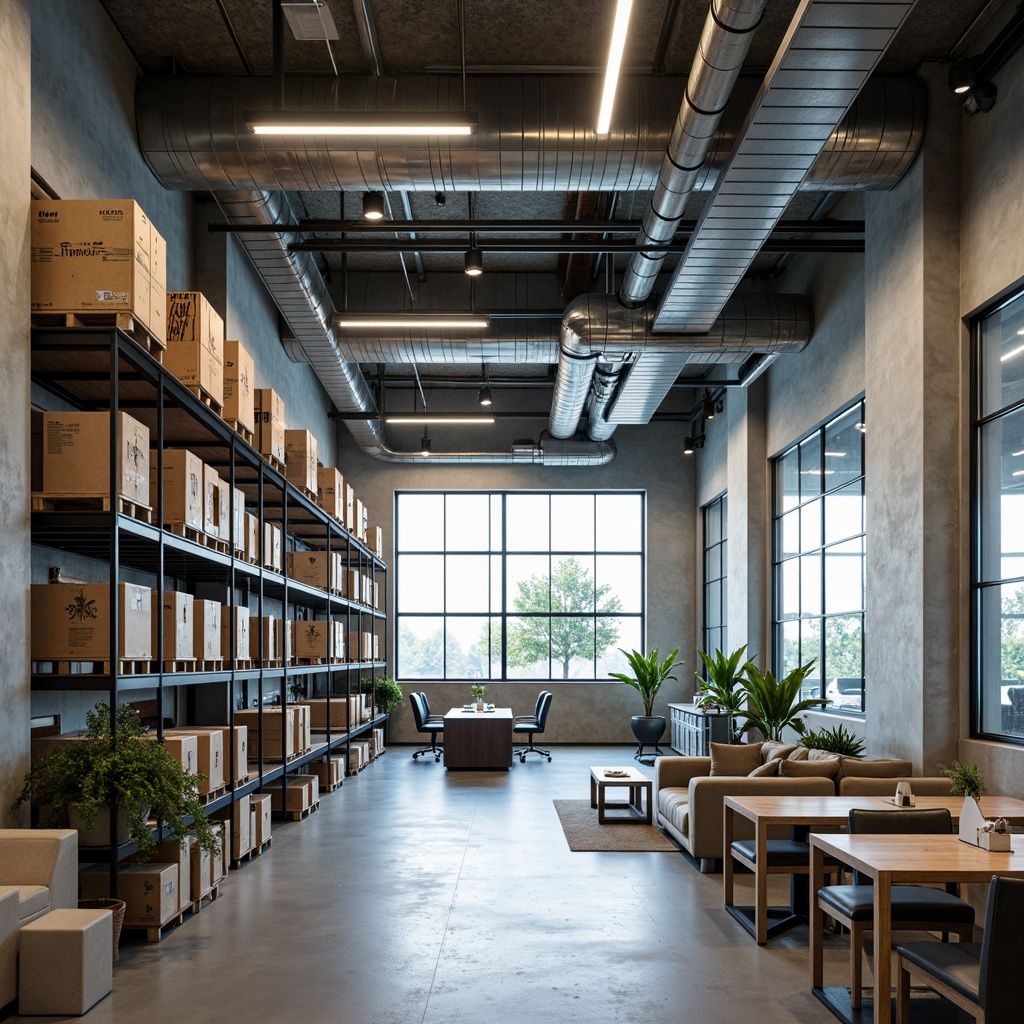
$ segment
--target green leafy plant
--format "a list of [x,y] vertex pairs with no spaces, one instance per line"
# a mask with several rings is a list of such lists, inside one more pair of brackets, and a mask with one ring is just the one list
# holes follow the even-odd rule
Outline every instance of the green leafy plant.
[[738,713],[743,719],[742,731],[748,731],[752,728],[758,728],[767,740],[780,740],[784,729],[789,726],[802,735],[806,728],[800,716],[803,712],[830,704],[831,700],[820,698],[799,698],[804,680],[814,667],[813,661],[792,670],[782,679],[776,680],[770,670],[762,673],[752,664],[748,666],[740,684],[745,692],[747,706]]
[[949,767],[940,766],[939,772],[951,780],[951,793],[957,796],[972,797],[977,801],[984,792],[985,785],[984,778],[977,763],[970,763],[955,759]]
[[820,730],[805,732],[799,741],[802,746],[809,748],[814,748],[845,756],[858,757],[863,755],[865,748],[864,743],[854,734],[846,729],[842,723],[837,726]]
[[471,687],[471,694],[475,701],[483,701],[486,691],[485,686],[477,684]]
[[376,681],[375,697],[378,708],[384,713],[389,714],[403,701],[403,693],[401,685],[392,677],[384,677]]
[[183,838],[193,831],[201,847],[214,853],[220,850],[219,833],[212,827],[198,798],[198,784],[205,776],[187,774],[181,762],[143,728],[138,712],[127,703],[117,707],[116,730],[112,732],[109,706],[100,702],[86,715],[87,727],[85,737],[35,761],[26,775],[24,787],[13,807],[15,811],[31,799],[40,809],[40,827],[69,827],[69,810],[74,807],[85,829],[92,828],[101,809],[114,805],[128,818],[131,840],[145,853],[155,848],[156,841],[146,822],[147,812],[160,820],[175,838]]
[[646,655],[637,651],[628,652],[623,649],[619,649],[625,656],[633,672],[633,676],[623,673],[611,672],[610,676],[636,689],[640,694],[643,701],[645,716],[652,716],[654,700],[664,682],[676,678],[671,672],[680,649],[677,646],[663,662],[659,662],[659,652],[657,648],[653,649]]
[[746,695],[740,686],[741,679],[752,664],[749,660],[740,664],[747,647],[744,645],[727,656],[717,648],[712,656],[698,649],[696,653],[703,663],[705,671],[704,677],[698,670],[695,674],[699,682],[698,690],[694,702],[698,706],[707,706],[712,705],[734,713],[741,710]]

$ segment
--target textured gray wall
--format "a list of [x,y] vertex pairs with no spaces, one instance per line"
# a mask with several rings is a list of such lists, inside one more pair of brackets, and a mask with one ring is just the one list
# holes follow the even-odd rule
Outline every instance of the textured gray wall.
[[[584,469],[489,466],[387,465],[364,455],[344,428],[340,428],[341,470],[370,509],[370,522],[383,526],[385,558],[392,563],[394,491],[404,489],[645,489],[647,493],[647,647],[659,647],[663,655],[678,645],[684,662],[675,683],[665,686],[655,710],[665,713],[665,704],[692,694],[696,635],[694,608],[694,478],[691,460],[683,460],[678,424],[621,429],[614,434],[619,456],[606,467]],[[629,716],[643,712],[638,694],[618,682],[558,683],[551,688],[555,695],[546,735],[553,742],[630,742]],[[489,683],[488,696],[522,714],[532,710],[540,687],[537,683]],[[467,700],[467,686],[416,682],[405,685],[426,691],[433,710],[446,710]],[[392,739],[401,742],[416,739],[407,701],[394,717]],[[392,631],[389,652],[394,650]],[[392,591],[388,606],[394,608]]]
[[29,523],[28,477],[29,427],[29,380],[28,339],[30,297],[29,202],[30,21],[28,0],[12,0],[0,6],[0,96],[0,136],[4,141],[4,173],[0,178],[0,235],[5,253],[0,263],[0,292],[5,300],[4,316],[0,319],[0,377],[3,381],[3,413],[0,440],[0,577],[5,583],[0,592],[0,706],[0,826],[23,824],[27,815],[14,816],[10,809],[28,765],[29,738],[28,631]]

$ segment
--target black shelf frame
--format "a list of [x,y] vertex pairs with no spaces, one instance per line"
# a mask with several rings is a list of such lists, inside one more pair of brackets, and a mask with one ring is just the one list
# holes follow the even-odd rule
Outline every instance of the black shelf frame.
[[[324,615],[344,625],[346,645],[350,634],[387,622],[386,562],[295,486],[131,337],[112,328],[41,328],[32,330],[32,381],[74,409],[110,412],[110,511],[32,512],[32,542],[108,563],[111,610],[117,610],[122,567],[156,576],[155,599],[162,603],[167,577],[191,584],[212,583],[226,586],[232,603],[256,604],[256,616],[263,622],[267,600],[281,602],[283,623],[292,617]],[[383,629],[380,660],[289,666],[281,653],[281,667],[264,667],[263,630],[251,640],[250,655],[259,668],[235,669],[233,657],[221,671],[176,673],[163,672],[163,615],[157,615],[155,673],[31,674],[31,688],[37,692],[89,692],[108,695],[113,726],[120,698],[133,692],[156,691],[158,737],[163,739],[164,691],[221,684],[227,693],[228,727],[234,733],[236,709],[266,707],[269,693],[285,706],[296,682],[322,688],[327,700],[345,700],[361,692],[361,674],[370,672],[371,700],[375,700],[376,680],[386,674],[388,635]],[[163,452],[170,448],[186,448],[226,479],[231,495],[227,554],[163,529]],[[342,553],[345,569],[355,569],[381,585],[382,609],[290,580],[286,573],[265,568],[264,527],[268,516],[281,530],[282,569],[286,569],[288,550],[316,549]],[[240,799],[279,781],[286,806],[288,777],[311,762],[343,749],[347,767],[350,741],[387,721],[386,714],[344,731],[319,736],[309,750],[285,764],[263,760],[262,745],[246,766],[248,780],[239,786],[234,743],[229,743],[227,793],[206,803],[207,815],[234,808]],[[126,412],[148,425],[156,460],[149,470],[158,482],[153,524],[118,512],[119,413]],[[238,557],[235,538],[234,490],[243,492],[246,508],[257,509],[259,565]],[[81,859],[111,864],[111,892],[117,894],[117,865],[138,851],[133,845],[115,846],[116,815],[112,815],[111,845],[81,850]],[[119,616],[111,613],[110,652],[120,651]],[[231,650],[235,651],[235,618],[230,622]]]

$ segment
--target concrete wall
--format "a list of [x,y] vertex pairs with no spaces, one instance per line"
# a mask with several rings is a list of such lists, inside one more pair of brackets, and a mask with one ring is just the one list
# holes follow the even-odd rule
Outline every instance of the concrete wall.
[[4,141],[4,173],[0,178],[0,235],[5,253],[0,261],[0,293],[5,297],[5,314],[0,320],[0,377],[4,382],[3,415],[0,428],[0,578],[7,581],[0,594],[0,695],[0,827],[25,823],[27,814],[13,815],[10,808],[21,787],[21,780],[28,766],[29,738],[28,734],[29,702],[28,672],[29,484],[27,470],[29,446],[29,377],[28,340],[30,289],[29,216],[30,39],[29,0],[13,0],[0,6],[0,93],[5,98],[0,108],[0,136]]
[[[683,460],[678,424],[633,429],[622,427],[614,434],[619,456],[605,468],[569,469],[534,467],[422,465],[395,467],[370,459],[357,448],[346,430],[339,439],[342,471],[369,508],[371,522],[383,525],[385,558],[392,565],[394,492],[398,489],[645,489],[647,493],[647,647],[657,646],[664,654],[679,645],[684,664],[677,673],[677,682],[664,686],[655,713],[665,713],[665,704],[693,694],[695,627],[694,596],[695,502],[692,460]],[[545,737],[554,742],[630,742],[629,717],[643,712],[637,693],[614,680],[551,684],[554,699]],[[488,684],[488,697],[523,714],[532,710],[541,685],[535,682]],[[468,700],[467,684],[435,684],[411,680],[403,686],[426,691],[433,710],[445,711]],[[407,701],[393,718],[391,740],[414,741],[416,733]],[[394,573],[390,573],[388,607],[393,608]],[[389,653],[394,654],[393,620],[390,624]]]

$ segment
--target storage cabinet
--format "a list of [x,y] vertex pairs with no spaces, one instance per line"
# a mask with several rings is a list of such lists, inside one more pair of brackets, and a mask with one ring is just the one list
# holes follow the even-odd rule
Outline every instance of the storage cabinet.
[[[149,429],[152,512],[118,501],[118,473],[110,473],[111,497],[88,507],[34,501],[32,536],[38,557],[59,558],[60,551],[97,560],[108,577],[110,604],[114,609],[124,580],[150,580],[153,608],[171,611],[146,617],[152,632],[152,659],[130,663],[117,657],[86,666],[58,660],[33,665],[32,691],[81,691],[112,706],[139,696],[155,704],[156,730],[162,736],[166,718],[178,728],[225,726],[223,780],[211,788],[207,814],[248,814],[248,796],[271,785],[280,790],[280,806],[288,807],[289,780],[309,772],[308,763],[336,752],[348,758],[350,744],[385,720],[351,716],[363,677],[383,678],[387,662],[386,611],[337,586],[315,586],[283,574],[289,552],[317,551],[333,570],[324,581],[355,574],[372,582],[371,592],[386,593],[386,563],[257,451],[130,337],[114,328],[52,328],[32,331],[32,380],[64,406],[109,413],[112,426],[125,411]],[[231,510],[219,517],[219,540],[196,528],[186,528],[180,493],[170,491],[176,473],[188,459],[185,450],[219,476]],[[367,635],[380,638],[378,653],[363,643],[357,657],[331,646],[292,665],[289,648],[289,622],[329,622],[331,636]],[[188,594],[219,620],[202,652],[185,655],[173,634],[177,594]],[[281,740],[263,719],[307,699],[326,706],[310,736],[283,761]],[[120,864],[136,851],[112,844],[106,850],[89,850],[88,859]],[[119,464],[117,429],[105,431],[108,450],[94,452],[94,458],[111,467]],[[123,651],[123,619],[110,614],[108,651]],[[233,741],[237,715],[248,726],[247,741]],[[249,629],[247,650],[239,634],[239,629]]]
[[731,738],[733,717],[731,713],[708,713],[691,704],[669,704],[670,718],[670,745],[676,752],[685,756],[710,756],[710,742],[721,743],[731,743]]

